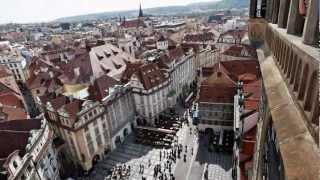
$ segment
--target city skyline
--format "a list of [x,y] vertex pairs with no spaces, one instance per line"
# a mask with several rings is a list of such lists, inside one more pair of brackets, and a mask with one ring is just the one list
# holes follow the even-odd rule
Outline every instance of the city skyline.
[[118,1],[88,0],[70,0],[66,1],[58,0],[54,1],[44,0],[32,0],[28,1],[18,0],[12,0],[10,1],[5,1],[0,8],[0,24],[11,23],[21,23],[44,22],[51,21],[60,18],[64,17],[81,15],[94,13],[107,12],[118,11],[133,10],[138,9],[139,3],[141,2],[143,8],[149,8],[165,6],[184,5],[191,4],[189,3],[206,2],[210,0],[162,0],[158,1],[150,0],[122,0]]

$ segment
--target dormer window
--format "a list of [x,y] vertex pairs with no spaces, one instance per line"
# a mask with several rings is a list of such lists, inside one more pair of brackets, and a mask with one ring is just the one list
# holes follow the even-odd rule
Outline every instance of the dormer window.
[[18,166],[18,165],[16,161],[13,161],[13,166],[16,170]]

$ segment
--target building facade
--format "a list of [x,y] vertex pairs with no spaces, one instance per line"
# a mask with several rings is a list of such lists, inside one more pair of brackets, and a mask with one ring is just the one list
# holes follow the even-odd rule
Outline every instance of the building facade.
[[30,179],[41,180],[60,180],[59,172],[60,166],[57,160],[57,156],[53,141],[53,132],[50,128],[46,120],[42,115],[36,119],[6,121],[0,122],[0,127],[1,143],[9,146],[1,150],[3,155],[7,154],[7,157],[1,157],[1,176],[9,180],[19,179],[24,180]]
[[154,63],[149,63],[139,67],[135,73],[131,76],[130,83],[132,87],[132,91],[136,108],[138,115],[147,120],[144,124],[154,125],[154,120],[158,117],[159,113],[170,107],[169,98],[170,84],[169,73],[162,70]]
[[127,85],[118,85],[111,88],[108,96],[103,99],[103,103],[106,110],[105,113],[110,121],[111,149],[117,148],[133,130],[136,125],[135,118],[136,113],[134,101],[130,85],[126,84]]
[[28,80],[28,75],[26,67],[27,63],[25,58],[19,53],[15,50],[13,49],[10,49],[6,50],[0,50],[0,64],[3,65],[7,66],[10,69],[14,76],[17,82],[26,82],[27,78]]
[[[91,100],[91,97],[86,100],[82,100],[71,97],[67,97],[62,95],[48,101],[44,105],[44,111],[48,117],[50,123],[56,135],[56,138],[61,139],[65,142],[65,147],[62,151],[70,157],[69,160],[78,165],[84,170],[86,171],[90,170],[95,163],[106,155],[124,141],[125,137],[129,135],[134,127],[135,113],[135,107],[129,85],[116,85],[101,91],[109,91],[105,96],[101,96],[101,100]],[[95,91],[99,91],[97,88]],[[99,98],[92,96],[97,99]]]

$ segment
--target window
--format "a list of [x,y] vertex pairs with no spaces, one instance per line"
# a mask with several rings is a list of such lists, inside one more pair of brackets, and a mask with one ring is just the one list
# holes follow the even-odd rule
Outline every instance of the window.
[[94,148],[93,143],[89,143],[88,145],[89,153],[92,154],[94,153]]
[[86,139],[88,143],[91,142],[92,138],[91,140],[91,136],[90,133],[87,133],[86,135]]
[[20,179],[22,180],[26,180],[26,178],[27,180],[26,175],[23,174]]
[[32,171],[32,167],[29,165],[28,164],[27,171],[30,173]]
[[18,165],[16,161],[13,161],[13,166],[15,169],[19,166]]
[[95,135],[98,136],[100,134],[99,129],[97,126],[95,129]]
[[97,144],[99,146],[103,145],[102,144],[102,140],[100,135],[99,134],[96,138]]
[[108,142],[108,133],[109,132],[105,131],[103,133],[105,140],[105,142]]
[[88,114],[90,119],[93,115],[92,112],[89,112]]

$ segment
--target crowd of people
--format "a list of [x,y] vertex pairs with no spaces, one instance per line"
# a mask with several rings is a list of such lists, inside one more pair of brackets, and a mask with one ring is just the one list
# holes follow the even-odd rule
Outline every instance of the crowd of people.
[[[158,159],[154,162],[150,158],[146,164],[139,164],[132,168],[138,168],[137,173],[141,175],[141,180],[146,180],[145,171],[146,169],[153,168],[153,176],[154,180],[175,180],[176,178],[174,175],[174,166],[177,162],[178,159],[182,159],[184,163],[187,163],[188,157],[192,157],[194,152],[193,147],[179,143],[177,133],[182,124],[176,117],[162,119],[167,116],[162,116],[161,121],[156,124],[156,128],[165,129],[172,133],[157,131],[155,131],[151,128],[141,128],[136,131],[136,142],[148,145],[156,146],[160,148],[159,153]],[[130,173],[133,174],[131,167],[125,164],[119,165],[113,168],[110,179],[106,180],[123,180],[130,179]],[[190,127],[189,127],[188,132],[190,135],[194,134],[196,135],[198,131]],[[182,122],[188,127],[189,123]]]
[[120,180],[129,179],[131,171],[131,167],[130,165],[122,164],[123,165],[118,165],[112,168],[111,171],[111,175],[107,177],[106,176],[106,180]]

